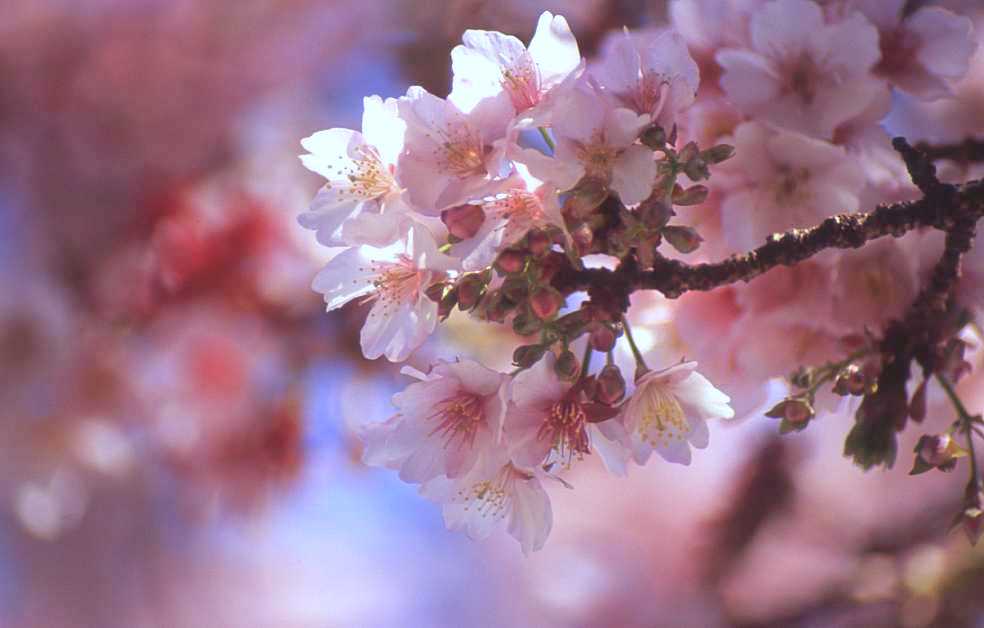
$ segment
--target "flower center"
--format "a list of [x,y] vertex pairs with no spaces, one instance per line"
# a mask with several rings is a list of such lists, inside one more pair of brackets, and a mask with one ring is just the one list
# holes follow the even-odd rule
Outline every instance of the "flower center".
[[608,182],[618,154],[616,149],[604,142],[601,137],[597,137],[589,144],[577,147],[576,156],[585,168],[586,177],[593,178]]
[[818,73],[816,66],[811,57],[804,53],[790,68],[787,73],[786,91],[795,95],[807,106],[812,105],[816,96],[816,80]]
[[409,258],[403,257],[394,262],[384,261],[374,261],[369,268],[360,268],[360,272],[366,272],[376,275],[372,282],[376,290],[367,296],[364,301],[369,301],[377,299],[383,304],[383,315],[402,304],[412,303],[417,300],[424,281],[424,273],[415,267]]
[[649,114],[655,117],[659,115],[664,105],[669,92],[669,79],[664,75],[651,71],[640,74],[637,88],[622,98],[632,109],[641,114]]
[[477,175],[482,175],[487,173],[485,166],[485,147],[478,132],[464,123],[454,128],[449,127],[443,134],[443,140],[440,144],[438,163],[440,167],[446,172],[460,178]]
[[505,464],[492,479],[479,481],[466,488],[459,489],[456,499],[465,503],[464,510],[468,511],[474,509],[482,516],[500,520],[508,514],[512,502],[514,485],[517,480],[529,479],[531,476],[520,471],[511,464]]
[[445,441],[445,447],[450,447],[457,438],[459,446],[473,447],[476,432],[484,420],[481,400],[473,394],[460,392],[454,396],[444,400],[438,404],[435,412],[429,418],[438,420],[437,426],[432,430],[431,435],[440,434]]
[[783,167],[779,169],[779,175],[773,189],[775,202],[779,205],[784,205],[800,203],[804,200],[804,195],[803,184],[807,182],[810,178],[810,172],[804,168],[794,170],[787,167]]
[[569,468],[575,459],[580,460],[584,454],[589,452],[587,433],[585,427],[586,415],[580,403],[573,399],[562,399],[551,406],[549,413],[538,431],[537,438],[541,440],[545,439],[552,443],[551,456],[561,463],[565,468]]
[[341,198],[349,197],[359,199],[374,199],[386,195],[398,187],[388,167],[383,164],[375,149],[370,146],[363,145],[356,148],[361,157],[352,159],[338,170],[341,181],[329,182],[324,186],[329,189],[333,187],[339,188],[339,194]]
[[642,406],[642,412],[637,431],[642,440],[653,447],[664,446],[668,445],[671,439],[682,440],[689,427],[682,408],[675,396],[657,387],[650,387],[644,394]]
[[502,68],[501,84],[509,96],[517,112],[521,112],[534,106],[539,102],[541,94],[540,76],[537,67],[528,53],[515,60],[511,66]]

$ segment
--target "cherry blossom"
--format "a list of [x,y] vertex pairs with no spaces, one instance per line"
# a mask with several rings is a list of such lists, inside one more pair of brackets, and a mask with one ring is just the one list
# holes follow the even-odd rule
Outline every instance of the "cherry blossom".
[[972,36],[973,24],[967,16],[959,16],[941,7],[923,7],[903,19],[904,0],[852,0],[846,7],[855,8],[865,15],[880,31],[881,60],[875,68],[876,73],[912,95],[930,101],[951,95],[949,83],[964,76],[967,72],[970,58],[977,46]]
[[715,57],[723,69],[721,84],[728,97],[747,114],[761,120],[826,139],[831,138],[836,127],[862,112],[883,88],[878,81],[872,80],[871,71],[880,58],[877,29],[860,13],[852,13],[841,21],[830,24],[826,23],[821,7],[811,0],[772,0],[754,13],[750,25],[751,40],[748,47],[721,49]]
[[693,103],[699,82],[699,73],[697,65],[691,57],[683,39],[679,34],[669,31],[658,34],[633,34],[626,30],[623,34],[612,39],[602,58],[592,69],[592,74],[603,89],[614,96],[619,104],[641,115],[649,116],[650,121],[670,130],[678,113]]
[[361,332],[361,344],[364,355],[371,360],[384,354],[389,361],[404,361],[433,331],[437,322],[437,304],[427,297],[424,291],[437,278],[458,264],[455,260],[439,252],[433,238],[427,229],[415,224],[407,236],[399,242],[384,248],[367,245],[350,248],[337,255],[315,277],[312,287],[323,295],[329,312],[356,298],[374,302]]
[[528,49],[517,38],[494,31],[466,30],[462,39],[463,43],[452,50],[453,87],[449,99],[464,111],[470,111],[485,99],[505,93],[518,114],[540,105],[551,91],[579,67],[581,59],[577,43],[565,18],[547,11],[541,15]]
[[407,188],[408,197],[415,209],[427,215],[436,215],[443,209],[493,191],[493,183],[510,173],[504,159],[506,130],[512,119],[512,104],[505,93],[484,99],[465,113],[449,100],[439,98],[418,87],[411,87],[398,102],[399,115],[407,126],[404,149],[399,159],[400,179]]
[[583,178],[587,177],[610,186],[628,206],[637,204],[651,193],[656,174],[656,166],[652,151],[636,143],[637,137],[648,122],[648,116],[640,115],[629,109],[616,106],[608,96],[586,81],[579,81],[558,103],[555,109],[552,126],[556,147],[553,157],[547,157],[533,149],[519,149],[514,158],[528,166],[533,176],[553,184],[562,191],[572,188]]
[[566,234],[566,228],[561,211],[556,188],[530,177],[514,177],[515,184],[498,193],[475,202],[482,210],[484,220],[474,236],[455,245],[451,250],[454,255],[462,258],[462,268],[467,271],[479,270],[492,264],[497,254],[522,239],[531,229],[554,227]]
[[729,397],[713,386],[704,376],[697,372],[695,362],[684,362],[665,369],[646,373],[636,382],[636,390],[624,406],[619,418],[625,427],[634,461],[644,465],[654,450],[670,463],[689,464],[691,460],[691,446],[701,449],[707,447],[709,436],[706,421],[710,419],[726,419],[734,416]]
[[403,371],[420,379],[393,397],[393,402],[398,412],[391,420],[381,425],[372,425],[363,433],[366,446],[364,461],[373,466],[385,466],[399,470],[401,479],[408,482],[421,483],[443,475],[455,480],[470,471],[480,456],[498,440],[506,405],[506,376],[470,360],[455,362],[438,362],[427,375],[408,368]]
[[598,445],[597,451],[608,467],[617,473],[624,468],[624,456],[617,443],[618,431],[608,427],[603,431],[598,427],[612,421],[598,422],[597,405],[586,402],[580,394],[577,386],[559,379],[554,370],[555,358],[548,354],[534,366],[515,377],[511,389],[510,400],[504,424],[504,433],[513,461],[524,467],[560,467],[566,469],[592,451],[592,445]]
[[772,130],[757,122],[746,122],[735,130],[734,143],[740,158],[732,165],[738,169],[738,181],[725,196],[721,206],[723,235],[735,249],[747,249],[760,245],[768,235],[791,228],[811,226],[824,218],[838,213],[854,211],[858,208],[858,197],[864,185],[863,173],[843,148],[798,133]]
[[329,180],[316,195],[309,210],[298,217],[299,224],[317,232],[318,241],[327,246],[361,243],[388,244],[400,237],[401,221],[398,216],[407,210],[402,200],[403,192],[397,180],[396,167],[398,157],[403,148],[404,124],[397,116],[396,100],[372,96],[364,99],[363,132],[339,128],[320,131],[302,140],[301,144],[310,153],[301,156],[302,164]]
[[510,462],[503,449],[491,450],[463,476],[455,480],[440,476],[424,484],[421,489],[422,495],[442,504],[445,521],[449,529],[465,531],[470,538],[478,540],[487,538],[500,523],[505,520],[509,534],[519,541],[525,555],[542,548],[552,527],[552,511],[549,497],[543,487],[538,472],[528,471]]

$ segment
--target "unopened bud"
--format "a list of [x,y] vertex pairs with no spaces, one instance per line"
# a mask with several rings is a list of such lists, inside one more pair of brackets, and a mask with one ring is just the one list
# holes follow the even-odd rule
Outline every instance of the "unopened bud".
[[525,268],[526,256],[524,252],[513,249],[508,249],[499,255],[495,263],[496,269],[502,274],[513,274],[521,272]]
[[674,204],[682,206],[686,206],[697,205],[704,202],[708,195],[709,191],[707,187],[703,185],[694,185],[684,190],[678,186],[674,190],[672,199]]
[[699,151],[699,146],[694,142],[692,141],[687,143],[679,153],[677,157],[678,161],[682,163],[690,162],[691,161],[698,157]]
[[444,297],[449,287],[448,283],[439,282],[441,283],[436,283],[428,287],[425,291],[425,295],[431,300],[435,302],[440,302]]
[[545,345],[536,344],[532,345],[521,345],[514,350],[513,357],[513,363],[517,366],[523,368],[527,368],[531,367],[543,357],[547,349]]
[[578,376],[580,369],[580,365],[574,353],[569,350],[564,350],[557,358],[554,364],[554,370],[558,377],[563,380],[570,381],[574,380]]
[[955,518],[952,525],[961,527],[964,531],[972,545],[976,545],[984,532],[984,491],[979,483],[975,480],[971,480],[967,486],[961,512]]
[[658,125],[651,125],[642,132],[639,139],[642,144],[653,150],[659,150],[665,147],[667,139],[667,135],[664,129]]
[[600,352],[606,352],[610,351],[614,348],[617,338],[615,331],[606,325],[595,323],[596,327],[591,332],[589,340],[593,349]]
[[546,282],[550,281],[559,270],[568,264],[567,257],[562,253],[554,251],[549,253],[539,260],[538,275],[541,281]]
[[481,206],[474,204],[464,204],[441,212],[441,219],[451,235],[461,240],[469,239],[475,236],[485,219],[485,215]]
[[869,389],[869,381],[868,377],[862,368],[854,363],[841,370],[836,379],[833,388],[833,392],[839,395],[845,396],[850,395],[862,395]]
[[806,423],[815,416],[815,412],[812,406],[807,399],[800,397],[790,397],[780,402],[764,415],[769,417],[782,419],[791,424],[799,426]]
[[735,147],[727,144],[719,144],[700,153],[700,158],[708,164],[715,164],[720,163],[732,157],[735,153]]
[[484,320],[501,323],[504,322],[507,316],[517,305],[505,297],[499,289],[491,292],[487,292],[476,311],[477,316]]
[[442,320],[447,318],[457,303],[458,300],[456,291],[450,290],[438,303],[438,317]]
[[554,288],[547,286],[541,286],[532,293],[529,299],[530,306],[534,314],[542,320],[548,319],[554,316],[559,310],[563,304],[563,297]]
[[692,227],[678,226],[665,226],[662,231],[662,236],[678,251],[685,254],[695,251],[703,240],[699,234]]
[[615,405],[621,401],[624,397],[626,389],[626,383],[618,367],[613,364],[605,365],[597,377],[594,393],[595,400],[606,405]]
[[710,178],[710,173],[706,163],[700,157],[696,157],[685,163],[683,171],[692,181],[698,181]]
[[464,276],[457,284],[457,294],[458,306],[460,310],[465,311],[470,310],[476,306],[484,293],[486,286],[486,282],[480,273],[472,273]]
[[923,435],[919,440],[914,450],[916,454],[916,461],[910,474],[915,475],[934,468],[944,471],[951,471],[955,466],[958,458],[967,454],[948,433],[934,435]]
[[568,195],[564,208],[566,212],[574,216],[583,217],[591,213],[607,199],[609,192],[607,185],[604,181],[592,178],[583,178]]
[[551,238],[544,230],[534,230],[529,233],[528,238],[528,246],[531,253],[537,257],[541,256],[550,249],[552,242]]

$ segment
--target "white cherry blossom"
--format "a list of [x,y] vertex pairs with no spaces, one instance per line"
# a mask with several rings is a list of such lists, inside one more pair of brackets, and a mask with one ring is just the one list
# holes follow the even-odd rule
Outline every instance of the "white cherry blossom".
[[475,540],[486,538],[504,521],[509,534],[519,541],[524,554],[542,549],[552,527],[552,510],[549,498],[540,481],[541,474],[520,468],[509,460],[503,449],[489,451],[467,474],[455,480],[439,477],[423,485],[420,491],[424,496],[442,504],[445,522],[449,529],[462,531]]
[[305,167],[323,176],[328,180],[315,197],[309,210],[297,218],[302,226],[316,231],[318,241],[327,246],[369,243],[383,246],[399,238],[403,222],[400,217],[406,210],[396,172],[397,159],[402,150],[405,125],[397,116],[396,100],[372,96],[364,99],[363,132],[340,128],[320,131],[302,140],[301,145],[310,152],[300,157]]
[[551,91],[580,66],[581,58],[577,43],[565,18],[545,11],[540,17],[534,34],[527,49],[518,38],[493,31],[465,30],[461,44],[452,50],[453,88],[449,99],[464,111],[470,111],[484,99],[506,93],[518,115],[540,105]]
[[670,463],[688,464],[691,460],[691,446],[701,449],[707,447],[709,436],[706,421],[712,419],[728,419],[734,416],[729,397],[715,387],[702,375],[696,371],[697,362],[683,362],[662,370],[648,372],[637,381],[634,393],[624,406],[619,419],[624,427],[635,463],[645,464],[654,450]]
[[367,245],[350,248],[337,255],[316,276],[312,285],[314,290],[323,294],[329,312],[356,298],[374,302],[361,332],[361,344],[364,355],[371,360],[383,355],[392,362],[403,361],[433,333],[437,320],[437,305],[424,292],[434,281],[457,264],[456,260],[439,252],[432,236],[424,227],[414,224],[405,238],[385,248]]

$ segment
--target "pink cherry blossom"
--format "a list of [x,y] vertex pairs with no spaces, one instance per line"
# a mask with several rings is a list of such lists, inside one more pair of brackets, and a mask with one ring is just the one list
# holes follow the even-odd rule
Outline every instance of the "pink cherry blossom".
[[422,226],[414,224],[405,238],[385,248],[366,245],[347,249],[332,259],[316,276],[312,285],[314,290],[323,293],[329,312],[356,298],[375,302],[361,331],[361,344],[364,355],[371,360],[383,355],[392,362],[403,361],[433,333],[437,320],[437,305],[424,292],[434,280],[456,265],[456,261],[438,251],[432,235]]
[[455,479],[470,471],[485,450],[496,445],[506,406],[506,376],[468,359],[456,362],[438,362],[427,375],[408,369],[403,370],[420,379],[393,397],[393,403],[399,413],[381,426],[374,425],[364,432],[366,447],[363,460],[369,465],[390,467],[399,470],[401,479],[408,482],[421,483],[442,475]]
[[977,46],[973,36],[973,24],[967,16],[959,16],[941,7],[922,7],[903,20],[904,0],[851,0],[845,3],[847,9],[858,9],[880,30],[881,61],[875,68],[876,73],[907,92],[922,99],[933,100],[951,95],[949,83],[963,77],[967,72],[970,58]]
[[656,165],[652,151],[636,142],[637,137],[648,122],[648,117],[615,105],[609,97],[590,83],[582,80],[573,86],[564,98],[558,100],[551,126],[556,144],[554,156],[546,156],[533,149],[518,149],[515,155],[516,160],[527,165],[532,175],[564,191],[573,187],[585,176],[610,186],[628,206],[637,204],[650,195],[656,175]]
[[551,91],[579,67],[581,58],[577,43],[565,18],[544,12],[540,17],[528,49],[517,38],[494,31],[465,30],[462,44],[452,49],[453,88],[449,99],[464,111],[470,111],[485,99],[506,93],[516,113],[522,113],[540,104]]
[[558,378],[554,371],[554,355],[548,354],[533,367],[517,375],[512,384],[509,404],[504,425],[504,434],[512,458],[518,465],[531,468],[540,467],[550,468],[556,465],[566,469],[592,451],[594,445],[608,468],[616,473],[624,473],[624,457],[617,443],[617,431],[599,430],[599,425],[611,423],[611,420],[594,423],[594,405],[586,403],[575,386]]
[[509,171],[503,160],[507,128],[512,120],[513,108],[505,93],[484,99],[466,113],[448,100],[436,97],[420,87],[411,87],[398,102],[399,114],[407,126],[404,150],[399,159],[401,181],[406,186],[409,200],[415,209],[427,215],[436,215],[443,209],[492,191],[494,183]]
[[337,128],[321,131],[303,140],[301,144],[310,153],[301,156],[302,163],[309,169],[324,176],[328,181],[317,194],[309,210],[298,217],[299,224],[317,232],[318,241],[328,246],[362,243],[384,245],[398,239],[401,222],[398,216],[406,211],[396,173],[397,159],[402,149],[405,125],[397,116],[396,100],[372,96],[364,99],[363,132]]
[[650,120],[668,130],[672,127],[678,114],[693,102],[699,83],[699,73],[697,65],[690,55],[682,37],[674,32],[634,34],[627,31],[611,39],[601,59],[592,70],[592,75],[603,89],[614,96],[619,104],[639,114],[648,116]]
[[485,268],[493,263],[498,253],[522,239],[531,229],[556,227],[566,234],[566,228],[555,188],[530,177],[515,177],[515,184],[499,193],[476,202],[482,209],[485,217],[475,236],[455,245],[451,252],[462,259],[462,268],[468,272]]
[[720,83],[728,97],[747,114],[757,119],[826,139],[831,138],[837,127],[865,110],[869,103],[883,87],[872,78],[871,71],[879,59],[878,32],[864,16],[855,12],[839,22],[826,24],[821,7],[811,0],[772,0],[754,13],[750,25],[751,40],[748,48],[723,48],[716,55],[717,60],[724,70]]
[[670,463],[689,464],[691,460],[691,446],[704,449],[710,440],[706,423],[708,419],[733,418],[734,413],[729,404],[729,397],[716,388],[702,375],[696,371],[697,362],[684,362],[662,370],[648,372],[637,381],[636,390],[624,406],[619,419],[624,425],[635,462],[641,465],[646,463],[654,450]]
[[471,539],[486,539],[500,523],[505,520],[509,534],[519,541],[524,554],[542,549],[552,527],[552,511],[549,498],[540,481],[541,474],[523,469],[510,462],[503,449],[489,451],[463,476],[454,480],[444,477],[438,477],[422,486],[420,494],[442,504],[445,522],[449,529],[465,531]]
[[793,228],[810,227],[829,216],[858,209],[858,197],[864,185],[863,172],[843,148],[793,132],[776,131],[756,122],[748,122],[737,127],[733,141],[738,157],[727,163],[728,174],[738,176],[738,182],[732,181],[722,203],[722,223],[724,236],[732,247],[743,250],[761,245],[770,234]]

